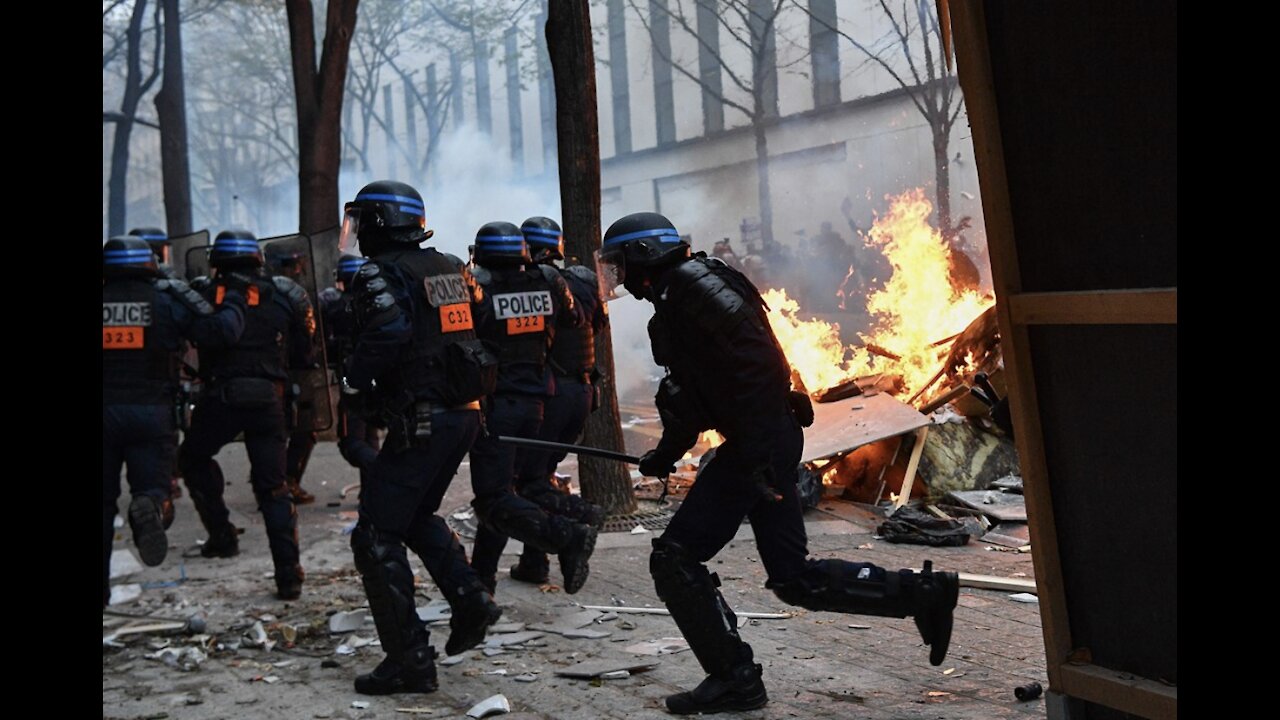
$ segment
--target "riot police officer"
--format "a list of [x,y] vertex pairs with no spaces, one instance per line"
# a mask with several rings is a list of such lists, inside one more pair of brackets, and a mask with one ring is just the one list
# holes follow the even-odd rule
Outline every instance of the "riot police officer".
[[813,422],[808,396],[790,390],[788,363],[769,326],[765,306],[755,287],[739,272],[700,253],[694,257],[667,217],[654,213],[638,213],[618,219],[604,235],[598,268],[607,288],[621,284],[633,295],[651,302],[656,312],[648,325],[656,363],[668,369],[656,399],[664,430],[658,447],[642,456],[640,471],[648,476],[665,476],[705,429],[715,428],[725,437],[661,537],[655,539],[649,565],[656,589],[708,676],[696,689],[667,697],[667,708],[678,715],[752,709],[767,703],[767,693],[750,647],[738,636],[736,619],[718,589],[719,579],[704,566],[734,535],[744,517],[750,521],[768,578],[767,584],[782,601],[810,609],[893,617],[913,616],[935,666],[943,662],[949,643],[959,584],[955,573],[933,572],[927,561],[923,572],[889,571],[869,563],[809,559],[796,482],[803,444],[802,425]]
[[[560,327],[553,339],[547,361],[554,378],[554,391],[546,398],[539,439],[563,443],[576,443],[595,404],[597,375],[595,364],[595,334],[607,325],[607,306],[600,297],[598,282],[594,272],[580,264],[557,269],[555,262],[564,259],[564,240],[560,225],[550,218],[536,216],[526,219],[520,228],[528,246],[534,263],[556,269],[572,293],[575,306],[586,320],[580,325],[567,324]],[[555,478],[556,467],[567,457],[564,451],[528,451],[530,458],[517,464],[516,491],[549,511],[600,528],[605,515],[600,508],[569,492]],[[509,569],[511,577],[519,581],[539,584],[548,581],[549,563],[547,555],[532,545],[524,545],[518,564]]]
[[458,259],[419,245],[429,239],[422,197],[408,184],[381,180],[365,186],[346,207],[340,244],[343,251],[359,250],[370,259],[357,269],[352,289],[356,333],[344,380],[344,405],[388,429],[387,437],[361,489],[359,520],[351,538],[352,549],[386,658],[371,672],[355,678],[356,692],[377,695],[405,692],[433,692],[437,687],[434,653],[427,629],[415,611],[413,577],[404,546],[417,553],[452,607],[451,632],[445,651],[454,655],[479,643],[501,612],[469,566],[459,539],[436,513],[449,484],[480,429],[479,399],[492,390],[497,361],[475,336],[471,294]]
[[[165,230],[155,227],[141,227],[131,229],[128,234],[146,241],[156,258],[158,272],[160,276],[169,279],[179,279],[172,267],[171,260],[171,242]],[[180,473],[176,465],[177,460],[176,451],[173,455],[174,462],[170,482],[170,498],[174,500],[181,497]],[[185,403],[186,399],[180,383],[177,403]],[[173,446],[176,450],[178,442],[177,432],[179,428],[175,427],[173,442]],[[183,355],[187,348],[183,348],[178,351],[179,356]],[[185,406],[183,412],[184,418],[186,413]]]
[[[301,486],[301,481],[317,442],[318,436],[313,428],[305,425],[299,425],[291,430],[287,443],[285,469],[290,498],[296,504],[301,505],[312,504],[315,500],[315,496]],[[282,276],[300,284],[304,269],[304,258],[296,252],[290,252],[268,247],[264,259],[268,272],[275,276]]]
[[157,259],[158,270],[161,276],[168,278],[175,277],[170,256],[171,250],[171,241],[164,230],[156,227],[141,227],[132,229],[127,233],[131,236],[138,237],[147,242]]
[[[318,296],[326,339],[327,358],[332,369],[341,377],[346,360],[353,354],[356,330],[351,290],[356,273],[368,258],[343,253],[340,257],[335,270],[336,287],[327,288]],[[378,428],[350,410],[344,397],[340,395],[336,423],[337,446],[342,457],[353,467],[359,470],[362,483],[366,482],[379,448],[380,440]]]
[[251,467],[250,480],[264,522],[275,569],[277,596],[287,601],[300,596],[304,575],[300,562],[296,512],[285,484],[285,451],[288,427],[286,394],[290,370],[310,367],[315,316],[305,290],[289,279],[264,273],[262,252],[254,235],[241,229],[219,232],[210,250],[209,263],[215,274],[211,282],[203,283],[208,298],[215,306],[224,304],[229,287],[244,283],[247,302],[245,330],[238,343],[225,348],[199,348],[199,369],[205,388],[179,453],[179,463],[193,502],[209,537],[200,552],[205,557],[232,557],[239,553],[237,530],[231,523],[223,495],[225,485],[221,469],[213,456],[242,432]]
[[484,224],[477,233],[474,252],[475,276],[484,298],[477,308],[478,333],[499,348],[498,386],[485,415],[486,434],[477,441],[470,455],[475,510],[480,520],[472,560],[476,573],[492,588],[496,585],[497,564],[509,536],[546,553],[558,553],[565,592],[576,593],[586,580],[597,531],[593,526],[550,512],[514,492],[515,477],[529,473],[527,466],[535,455],[496,440],[500,436],[538,437],[543,417],[543,402],[553,389],[548,364],[548,351],[559,325],[581,323],[566,283],[552,267],[533,265],[528,246],[519,228],[505,221]]
[[208,348],[235,343],[244,329],[245,300],[238,288],[229,291],[219,312],[181,280],[162,278],[149,243],[133,235],[109,239],[103,247],[103,603],[109,600],[109,565],[122,466],[126,466],[132,499],[127,516],[142,561],[151,567],[162,563],[168,548],[165,529],[173,514],[169,485],[176,452],[177,421],[175,416],[179,361],[185,338]]

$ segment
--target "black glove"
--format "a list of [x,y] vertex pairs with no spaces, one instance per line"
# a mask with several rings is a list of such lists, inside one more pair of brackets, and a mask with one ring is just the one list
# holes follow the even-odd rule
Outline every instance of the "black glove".
[[638,468],[642,475],[650,477],[665,477],[675,472],[674,461],[659,453],[657,449],[653,449],[648,451],[641,456]]

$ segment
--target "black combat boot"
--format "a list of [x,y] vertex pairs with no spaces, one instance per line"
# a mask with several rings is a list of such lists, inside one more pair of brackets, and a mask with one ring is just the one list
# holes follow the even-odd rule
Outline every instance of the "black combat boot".
[[445,650],[448,655],[455,656],[483,642],[488,628],[498,621],[503,612],[493,600],[491,593],[482,588],[475,587],[466,592],[449,598],[451,607],[450,626],[450,635],[446,643]]
[[146,495],[137,495],[132,498],[128,512],[129,521],[135,545],[138,550],[140,558],[145,565],[154,567],[160,565],[167,555],[168,545],[163,519],[161,503]]
[[751,662],[748,648],[747,661],[730,669],[722,678],[711,674],[693,690],[670,695],[665,700],[668,711],[674,714],[709,714],[722,712],[751,710],[763,707],[769,700],[762,678],[762,666]]
[[667,709],[674,714],[710,713],[748,710],[761,707],[769,701],[761,676],[763,668],[753,662],[753,651],[738,635],[735,615],[718,590],[719,578],[708,571],[681,546],[662,537],[653,541],[654,550],[650,557],[650,569],[659,598],[666,604],[673,618],[708,677],[693,690],[672,695],[666,699]]
[[573,526],[572,535],[567,545],[558,554],[563,580],[563,587],[566,593],[573,594],[579,591],[585,583],[589,574],[589,560],[594,550],[598,532],[593,526],[579,523]]
[[404,693],[434,693],[438,688],[434,648],[424,645],[420,645],[406,651],[402,660],[393,659],[390,655],[369,673],[360,675],[355,679],[354,686],[357,693],[365,695],[386,695]]
[[207,558],[231,558],[239,554],[238,537],[238,531],[235,526],[228,524],[225,528],[211,533],[209,538],[201,547],[200,554]]
[[924,642],[930,646],[930,663],[935,666],[941,665],[946,658],[953,627],[953,613],[958,601],[958,574],[953,572],[933,572],[931,560],[923,563],[922,572],[916,575],[912,594],[914,603],[913,618]]
[[549,560],[545,553],[529,546],[525,546],[518,563],[510,568],[509,572],[512,579],[522,582],[541,585],[549,580]]
[[301,594],[305,576],[303,569],[299,564],[291,567],[278,568],[276,574],[277,595],[279,599],[288,601],[298,599]]

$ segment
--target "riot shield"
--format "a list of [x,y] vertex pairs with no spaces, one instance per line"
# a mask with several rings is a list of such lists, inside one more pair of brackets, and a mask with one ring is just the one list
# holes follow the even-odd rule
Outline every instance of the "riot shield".
[[[274,275],[282,275],[295,281],[306,291],[312,305],[316,324],[316,331],[313,336],[312,356],[316,362],[314,368],[291,371],[291,380],[301,390],[297,400],[297,430],[322,432],[332,428],[334,415],[325,339],[327,335],[319,302],[319,292],[332,274],[331,268],[325,273],[318,265],[318,261],[332,254],[320,247],[312,237],[303,233],[260,240],[267,270]],[[317,235],[336,247],[337,233],[336,227],[327,238],[325,232]]]
[[190,280],[203,275],[207,276],[209,272],[207,257],[210,244],[210,234],[208,230],[201,230],[188,235],[170,238],[171,244],[170,257],[173,270],[177,277]]

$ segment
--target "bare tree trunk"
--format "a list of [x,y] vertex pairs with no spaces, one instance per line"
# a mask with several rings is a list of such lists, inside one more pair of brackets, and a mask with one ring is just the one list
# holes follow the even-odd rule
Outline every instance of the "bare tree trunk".
[[127,206],[127,179],[130,154],[130,142],[138,105],[149,84],[143,80],[141,65],[142,24],[146,11],[146,0],[135,0],[126,32],[127,68],[125,86],[119,115],[115,120],[111,164],[108,186],[108,237],[125,233]]
[[313,8],[310,0],[286,0],[297,113],[299,168],[299,228],[302,233],[313,233],[334,227],[339,221],[339,193],[338,184],[342,145],[341,122],[343,95],[350,45],[356,23],[358,0],[328,0],[325,33],[318,68],[316,64]]
[[[592,267],[601,236],[601,187],[598,118],[594,60],[588,0],[550,0],[545,30],[555,83],[557,137],[562,214],[567,254],[578,257],[583,264]],[[588,445],[622,451],[624,447],[617,399],[611,334],[607,326],[596,338],[596,359],[602,378],[602,406],[588,418],[583,441]],[[584,498],[603,507],[611,516],[634,512],[636,507],[628,468],[621,463],[580,456],[580,481]]]
[[939,230],[945,240],[950,241],[954,233],[951,209],[949,164],[949,135],[947,131],[932,123],[936,186],[936,208]]
[[187,129],[185,106],[185,85],[179,4],[178,0],[162,0],[164,20],[164,53],[162,85],[154,100],[160,129],[162,178],[167,232],[170,237],[189,234],[193,231]]
[[769,161],[766,127],[763,123],[763,118],[759,118],[753,122],[755,141],[758,188],[758,198],[760,213],[760,221],[762,248],[768,248],[774,241],[770,180]]

